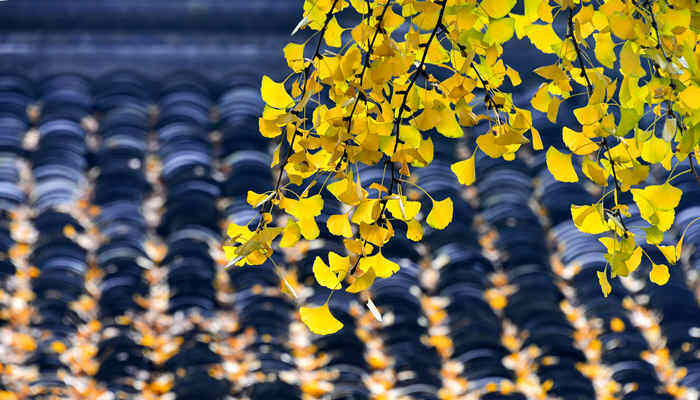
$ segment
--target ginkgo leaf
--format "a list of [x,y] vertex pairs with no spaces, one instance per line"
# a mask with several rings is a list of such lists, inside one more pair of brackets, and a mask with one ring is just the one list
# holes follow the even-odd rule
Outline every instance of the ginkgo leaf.
[[575,109],[573,111],[576,118],[580,124],[585,126],[594,124],[600,121],[604,114],[604,105],[598,104],[590,104],[584,107]]
[[359,262],[359,269],[365,272],[372,269],[378,278],[388,278],[398,271],[400,268],[398,264],[384,257],[380,250],[376,255],[361,258]]
[[657,247],[661,252],[669,263],[670,264],[676,264],[678,260],[678,255],[676,252],[676,246],[672,246],[668,245],[669,246],[663,246],[657,245]]
[[634,29],[635,23],[635,19],[623,13],[617,12],[609,16],[609,25],[614,35],[619,38],[624,40],[633,39],[635,34]]
[[433,206],[431,210],[426,219],[426,223],[430,226],[436,229],[443,229],[449,225],[452,220],[453,216],[453,203],[451,198],[447,197],[445,199],[438,201],[433,201]]
[[556,124],[557,122],[557,118],[560,106],[563,100],[557,97],[551,97],[549,103],[547,107],[547,118],[551,123]]
[[653,164],[662,162],[666,157],[671,150],[670,144],[663,139],[653,136],[650,139],[643,143],[642,148],[641,155],[643,160]]
[[378,199],[365,199],[360,202],[352,216],[351,221],[356,224],[359,224],[363,222],[367,224],[371,224],[375,222],[379,216],[380,211],[380,203]]
[[603,32],[594,35],[595,41],[594,52],[597,60],[604,66],[608,68],[612,69],[616,60],[614,49],[615,46],[610,34],[611,33]]
[[639,55],[635,50],[639,46],[634,45],[632,41],[625,41],[625,42],[620,52],[619,58],[620,62],[620,69],[623,75],[627,75],[635,77],[643,77],[646,73],[642,67]]
[[596,271],[596,272],[604,297],[608,296],[612,289],[610,283],[608,282],[607,275],[605,271]]
[[295,72],[300,72],[305,68],[304,52],[305,44],[288,43],[283,49],[283,53],[289,67]]
[[563,127],[562,136],[563,141],[567,148],[573,153],[579,155],[587,155],[599,149],[599,145],[587,138],[582,132],[577,132],[566,127]]
[[307,217],[309,218],[304,218],[297,221],[300,231],[306,240],[314,240],[319,236],[320,232],[317,224],[314,217]]
[[350,261],[349,257],[345,256],[341,256],[331,251],[328,254],[329,262],[329,266],[330,270],[338,275],[338,279],[343,280],[350,268]]
[[489,24],[483,40],[490,45],[501,44],[509,40],[513,36],[514,32],[514,19],[506,17],[493,21]]
[[607,186],[607,184],[609,173],[598,164],[588,158],[583,158],[582,167],[582,171],[586,177],[595,183],[601,186]]
[[571,204],[571,213],[574,224],[582,232],[593,234],[598,234],[609,230],[608,226],[605,221],[603,215],[603,207],[601,202],[595,205],[588,205],[580,206]]
[[273,121],[265,119],[261,117],[258,119],[259,125],[259,131],[263,137],[269,138],[273,138],[279,136],[282,132],[281,128]]
[[533,150],[541,150],[543,149],[543,145],[541,137],[539,132],[535,127],[531,127],[532,142],[532,146]]
[[502,18],[509,13],[516,3],[516,0],[482,0],[479,5],[486,13],[490,18],[497,19]]
[[341,214],[339,215],[333,215],[328,218],[326,224],[328,229],[331,234],[338,236],[342,236],[348,238],[353,237],[352,229],[350,224],[348,214]]
[[372,285],[376,277],[374,270],[370,268],[363,275],[356,279],[350,286],[346,288],[346,291],[352,293],[357,293],[369,289]]
[[669,271],[667,266],[663,264],[652,264],[652,269],[649,274],[650,281],[660,286],[665,285],[668,281],[670,277]]
[[324,35],[324,39],[328,46],[334,47],[338,47],[342,46],[342,42],[341,37],[343,29],[338,23],[337,19],[334,17],[332,17],[328,24],[326,31]]
[[290,214],[299,219],[304,219],[319,216],[323,208],[324,202],[320,193],[312,196],[300,199],[296,201],[291,200],[291,206],[287,210]]
[[548,169],[555,179],[561,182],[578,182],[578,177],[572,165],[571,154],[565,154],[560,152],[552,146],[546,151],[546,164]]
[[293,104],[293,100],[286,91],[283,83],[278,83],[274,81],[265,74],[262,79],[261,94],[263,101],[268,105],[275,108],[284,109],[289,107]]
[[553,53],[556,49],[561,44],[562,40],[556,33],[550,24],[542,25],[530,24],[526,29],[528,38],[536,48],[544,53]]
[[679,94],[679,98],[683,104],[692,110],[700,109],[700,87],[690,85]]
[[472,156],[465,160],[457,162],[451,165],[451,169],[453,173],[457,176],[459,183],[465,185],[471,185],[475,180],[475,152]]
[[423,234],[423,230],[421,225],[418,221],[414,219],[407,222],[407,230],[406,237],[410,240],[417,242],[422,240]]
[[315,278],[318,283],[322,286],[326,287],[330,289],[340,289],[340,281],[336,273],[331,270],[328,265],[325,264],[321,258],[317,256],[314,261],[312,269]]
[[630,257],[625,261],[628,272],[631,273],[635,271],[638,267],[640,265],[643,252],[641,247],[637,246]]
[[652,227],[642,229],[645,231],[647,243],[652,244],[658,244],[662,242],[663,240],[663,232],[662,232],[655,226],[650,226]]
[[631,189],[632,196],[639,209],[641,217],[646,221],[655,226],[662,232],[669,230],[672,225],[675,215],[674,209],[679,203],[683,191],[665,182],[663,185],[649,185],[642,189]]
[[262,205],[274,196],[274,192],[268,193],[263,193],[259,194],[249,190],[247,193],[247,203],[251,205],[252,207],[256,208]]
[[320,307],[301,307],[299,311],[302,322],[314,333],[324,335],[335,333],[343,327],[343,324],[332,315],[329,308],[329,304],[327,302]]
[[420,210],[421,206],[421,203],[417,201],[410,201],[404,196],[400,196],[400,198],[393,198],[387,201],[387,209],[395,218],[406,221],[414,219]]
[[300,240],[301,232],[298,224],[290,219],[284,229],[282,237],[280,241],[280,247],[284,248],[288,248],[294,246]]

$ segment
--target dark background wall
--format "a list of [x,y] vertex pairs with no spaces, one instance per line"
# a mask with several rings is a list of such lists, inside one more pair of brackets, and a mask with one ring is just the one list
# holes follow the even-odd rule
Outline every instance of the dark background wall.
[[[7,0],[0,3],[0,70],[21,72],[35,78],[58,72],[77,72],[93,77],[115,69],[126,68],[135,70],[153,78],[157,78],[176,69],[193,69],[204,73],[211,79],[218,79],[232,72],[252,72],[259,75],[264,73],[279,77],[286,72],[287,68],[282,57],[282,48],[290,39],[290,33],[301,17],[302,0],[35,0]],[[297,33],[301,38],[306,33]]]

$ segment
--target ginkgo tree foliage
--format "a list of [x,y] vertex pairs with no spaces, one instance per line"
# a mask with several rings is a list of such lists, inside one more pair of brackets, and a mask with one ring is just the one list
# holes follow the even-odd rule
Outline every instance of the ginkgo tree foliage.
[[[425,210],[405,193],[409,188],[424,191],[413,180],[413,171],[434,161],[433,141],[426,132],[433,130],[447,138],[460,138],[481,121],[488,121],[488,130],[477,137],[471,156],[450,166],[462,185],[474,184],[476,152],[511,161],[523,146],[546,153],[546,165],[556,180],[564,182],[589,181],[602,188],[602,197],[594,204],[571,204],[571,216],[578,230],[598,236],[607,250],[607,265],[598,275],[604,296],[612,290],[607,277],[628,276],[647,255],[625,222],[630,210],[619,198],[629,191],[646,224],[646,243],[658,246],[670,265],[677,263],[683,238],[674,246],[661,245],[664,232],[671,228],[682,193],[673,183],[678,175],[695,172],[700,140],[700,54],[697,49],[700,20],[700,4],[691,0],[526,0],[516,13],[516,0],[304,0],[301,18],[283,52],[291,73],[281,82],[263,75],[260,90],[265,107],[258,123],[261,136],[280,139],[270,167],[279,171],[273,189],[264,193],[247,192],[247,203],[260,210],[260,219],[247,225],[229,224],[225,251],[232,268],[265,263],[276,249],[290,248],[319,236],[318,217],[324,209],[323,191],[329,191],[344,207],[345,213],[328,217],[327,230],[344,242],[345,254],[332,253],[314,259],[314,280],[331,294],[322,306],[305,305],[300,308],[301,319],[314,333],[329,334],[343,328],[328,308],[334,291],[363,292],[377,279],[390,278],[400,266],[383,255],[382,248],[393,236],[404,233],[408,240],[421,241],[424,223],[435,229],[443,229],[452,221],[453,205],[451,198],[431,198],[432,208]],[[527,39],[542,53],[553,56],[554,63],[537,67],[533,72],[545,79],[528,102],[554,124],[561,103],[577,95],[585,99],[585,105],[573,110],[581,130],[562,127],[561,138],[567,150],[545,149],[529,110],[515,106],[512,94],[500,89],[521,84],[519,72],[504,61],[502,45],[514,37]],[[382,183],[362,184],[358,165],[377,165],[386,171]],[[649,280],[662,286],[669,279],[669,266],[652,263]],[[648,176],[653,168],[664,168],[668,177],[663,184],[648,184]],[[554,31],[554,18],[566,18],[566,33]],[[303,41],[293,39],[302,29],[313,32]],[[691,169],[680,171],[675,168],[687,158]],[[654,122],[645,127],[639,121],[651,114]],[[377,315],[371,299],[367,305]],[[272,218],[281,213],[286,219]],[[394,230],[401,223],[406,229]]]

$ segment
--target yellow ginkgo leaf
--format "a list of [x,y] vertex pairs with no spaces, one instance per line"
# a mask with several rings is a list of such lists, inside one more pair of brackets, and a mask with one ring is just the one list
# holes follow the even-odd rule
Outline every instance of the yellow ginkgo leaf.
[[354,180],[352,170],[345,178],[341,179],[326,186],[327,190],[333,194],[339,201],[349,205],[358,205],[367,193],[367,192],[361,185],[358,176],[358,181]]
[[609,229],[603,216],[603,206],[601,202],[596,205],[585,205],[581,206],[577,205],[571,205],[571,213],[574,224],[582,232],[593,234],[597,234],[608,231]]
[[577,132],[567,127],[563,127],[562,136],[563,141],[567,148],[573,153],[579,155],[587,155],[599,149],[599,145],[595,143],[585,136],[583,132]]
[[371,224],[376,221],[379,216],[380,211],[380,203],[378,199],[365,199],[360,202],[352,216],[351,221],[356,224],[363,222],[367,224]]
[[387,209],[395,218],[406,221],[414,219],[420,210],[421,206],[421,203],[417,201],[409,201],[404,195],[399,198],[393,198],[387,201]]
[[642,229],[645,231],[646,237],[646,242],[650,244],[658,244],[662,242],[663,240],[663,232],[662,232],[655,226],[651,226],[651,227]]
[[571,154],[565,154],[560,152],[552,146],[546,151],[546,164],[548,169],[555,179],[561,182],[578,182],[578,177],[572,165]]
[[410,240],[417,242],[422,240],[423,234],[423,230],[421,225],[418,221],[414,219],[407,222],[407,228],[406,237]]
[[608,281],[607,276],[605,271],[596,271],[600,286],[604,295],[604,298],[608,296],[612,289],[610,284]]
[[607,184],[609,173],[604,169],[597,163],[593,161],[588,158],[583,158],[582,167],[582,171],[586,177],[598,185],[602,186],[606,186]]
[[343,280],[350,268],[350,261],[349,257],[345,256],[341,256],[332,251],[328,253],[329,261],[329,266],[330,270],[338,275],[338,279]]
[[635,35],[634,29],[635,23],[635,19],[626,14],[620,12],[616,12],[609,16],[609,25],[614,35],[619,38],[624,40],[633,39]]
[[649,185],[642,189],[631,189],[632,196],[639,209],[641,217],[652,225],[657,227],[662,232],[669,230],[672,225],[675,215],[674,209],[680,202],[682,191],[668,183],[661,185]]
[[671,150],[670,144],[663,139],[653,136],[648,140],[642,144],[642,148],[641,155],[643,160],[653,164],[662,162],[664,160]]
[[294,246],[299,241],[301,233],[299,226],[296,222],[290,219],[284,229],[282,237],[280,241],[280,247],[284,248],[288,248]]
[[329,308],[329,304],[327,302],[320,307],[301,307],[299,311],[302,322],[314,333],[324,335],[335,333],[343,327],[343,324],[332,315]]
[[515,5],[517,0],[482,0],[479,5],[485,11],[488,16],[493,19],[498,19],[503,17],[508,14]]
[[453,216],[453,203],[451,198],[447,197],[445,199],[438,201],[433,201],[433,206],[431,210],[426,219],[426,223],[430,226],[436,229],[443,229],[449,225],[452,220]]
[[532,142],[532,146],[533,150],[541,150],[543,149],[543,145],[541,137],[539,132],[535,127],[531,127]]
[[644,76],[646,73],[642,67],[639,54],[634,50],[638,48],[632,41],[625,41],[620,52],[619,58],[620,60],[620,69],[623,75],[627,76],[640,77]]
[[314,217],[310,217],[308,218],[304,218],[297,221],[301,233],[306,240],[312,240],[317,238],[320,233],[319,229]]
[[676,246],[666,245],[657,245],[657,247],[661,252],[669,263],[673,265],[677,263],[678,259],[678,254],[676,254]]
[[275,108],[284,109],[289,107],[293,104],[293,100],[286,91],[283,83],[277,83],[267,76],[265,74],[262,79],[261,94],[263,101],[268,105]]
[[299,219],[309,218],[319,216],[323,208],[324,203],[321,195],[316,193],[316,195],[301,199],[297,201],[287,210],[290,214]]
[[374,250],[374,246],[368,243],[363,243],[363,241],[359,239],[342,239],[346,249],[351,253],[356,255],[369,254]]
[[667,266],[663,264],[652,264],[652,269],[649,274],[649,279],[654,283],[660,286],[665,285],[668,281],[670,277],[669,271]]
[[342,44],[341,37],[343,29],[338,23],[337,19],[334,17],[332,17],[328,24],[326,31],[324,35],[324,39],[328,46],[335,47],[340,47]]
[[263,193],[259,194],[249,190],[247,193],[247,203],[251,205],[252,207],[256,208],[262,205],[266,202],[273,197],[274,193]]
[[504,18],[492,21],[488,26],[488,28],[483,40],[490,45],[497,44],[501,44],[509,40],[513,36],[514,32],[514,19],[506,17]]
[[604,32],[606,33],[598,33],[594,35],[595,41],[594,52],[597,60],[604,66],[608,68],[612,69],[616,60],[614,49],[615,44],[612,40],[610,33]]
[[259,131],[263,137],[269,138],[273,138],[279,136],[282,132],[281,128],[272,120],[268,120],[261,117],[258,119],[259,123]]
[[288,43],[283,50],[284,56],[286,60],[288,65],[294,72],[298,73],[302,71],[305,67],[304,54],[304,50],[305,44]]
[[605,112],[605,105],[601,104],[589,104],[587,106],[573,110],[575,116],[581,125],[591,125],[596,123],[601,120]]
[[451,165],[451,169],[453,173],[457,176],[459,183],[465,185],[471,185],[475,180],[475,154],[472,154],[472,156],[465,160],[457,162]]
[[397,272],[400,268],[398,264],[387,259],[383,255],[379,250],[376,255],[361,258],[359,262],[359,269],[365,272],[371,269],[373,270],[377,277],[383,278],[387,278]]
[[342,236],[348,238],[352,237],[352,229],[350,224],[348,214],[341,214],[339,215],[333,215],[329,217],[326,223],[328,229],[331,234],[338,236]]
[[315,278],[319,285],[326,287],[330,289],[340,289],[340,281],[336,273],[332,271],[323,261],[320,257],[317,256],[314,261],[312,269]]
[[350,286],[346,288],[346,291],[352,293],[357,293],[365,290],[371,287],[376,277],[375,273],[373,269],[368,269],[363,275],[356,279]]
[[682,103],[689,108],[693,110],[700,109],[700,87],[696,86],[689,86],[680,93],[679,97]]
[[641,247],[637,246],[632,253],[632,255],[625,262],[627,271],[630,273],[634,272],[638,267],[640,265],[643,252]]

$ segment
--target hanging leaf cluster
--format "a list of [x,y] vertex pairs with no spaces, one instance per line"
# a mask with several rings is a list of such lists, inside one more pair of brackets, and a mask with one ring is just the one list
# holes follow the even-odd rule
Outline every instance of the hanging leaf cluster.
[[[682,245],[660,246],[663,233],[671,229],[682,192],[672,182],[677,175],[696,171],[675,171],[679,162],[700,156],[700,57],[697,51],[700,5],[692,0],[606,0],[595,2],[572,0],[525,0],[522,9],[515,11],[516,0],[305,0],[301,19],[291,35],[304,30],[313,32],[305,42],[287,44],[282,51],[291,73],[281,82],[264,75],[260,89],[265,108],[258,122],[261,136],[280,139],[270,167],[279,171],[274,189],[264,193],[248,192],[247,202],[261,212],[257,226],[231,224],[228,229],[229,240],[224,247],[231,267],[263,264],[277,248],[290,248],[319,236],[318,217],[324,209],[324,190],[341,202],[346,212],[327,218],[327,230],[344,241],[346,255],[331,253],[314,261],[313,272],[317,283],[333,291],[363,292],[377,279],[390,278],[400,266],[382,255],[382,247],[399,232],[394,227],[403,223],[407,240],[421,241],[424,223],[435,229],[444,229],[453,219],[452,199],[428,197],[433,204],[427,211],[405,191],[409,187],[420,191],[411,173],[433,162],[433,142],[426,132],[432,130],[448,138],[459,138],[483,120],[488,122],[488,130],[476,138],[471,156],[450,167],[462,185],[474,184],[477,152],[511,161],[522,147],[545,151],[530,111],[515,105],[512,94],[500,88],[520,86],[520,73],[504,61],[502,45],[513,38],[527,38],[537,50],[556,60],[533,71],[544,80],[528,101],[555,124],[561,103],[580,95],[586,103],[573,111],[580,127],[562,127],[561,138],[568,152],[550,146],[546,151],[546,165],[556,180],[564,182],[589,181],[605,189],[598,203],[571,205],[572,220],[580,231],[602,236],[611,276],[627,276],[637,268],[645,254],[624,222],[630,213],[618,198],[629,191],[647,225],[646,241],[658,247],[672,266],[678,260]],[[328,300],[321,307],[301,307],[301,319],[314,333],[327,334],[340,330],[343,324],[332,316]],[[383,166],[387,179],[367,186],[360,179],[359,164]],[[646,185],[648,175],[657,165],[670,172],[662,185]],[[654,264],[649,279],[662,285],[669,279],[668,266]],[[597,273],[605,296],[610,292],[607,270]],[[566,19],[566,32],[556,31],[554,20]],[[640,120],[651,113],[655,122],[640,129]],[[279,211],[288,218],[281,226],[275,217]]]

